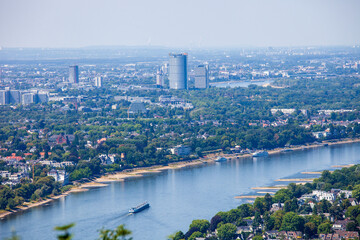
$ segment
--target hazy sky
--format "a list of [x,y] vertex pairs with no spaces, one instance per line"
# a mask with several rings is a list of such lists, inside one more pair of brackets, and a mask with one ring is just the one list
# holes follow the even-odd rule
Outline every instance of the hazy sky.
[[7,47],[71,47],[115,45],[156,45],[174,47],[231,47],[254,46],[298,46],[321,45],[360,45],[360,0],[0,0],[0,46]]

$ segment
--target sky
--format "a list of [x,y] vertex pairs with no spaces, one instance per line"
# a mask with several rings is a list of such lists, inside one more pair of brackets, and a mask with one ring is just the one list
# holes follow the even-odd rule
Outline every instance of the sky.
[[360,0],[0,0],[0,47],[31,47],[50,48],[100,46],[146,46],[183,47],[274,47],[317,46],[360,45]]

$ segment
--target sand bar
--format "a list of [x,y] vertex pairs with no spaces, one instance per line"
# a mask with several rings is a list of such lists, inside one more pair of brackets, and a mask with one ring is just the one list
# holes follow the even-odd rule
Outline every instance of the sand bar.
[[348,168],[353,166],[356,164],[349,164],[347,165],[336,165],[330,166],[333,168]]
[[271,192],[261,191],[256,193],[261,194],[268,194],[273,195],[277,192]]
[[274,181],[283,182],[311,182],[316,178],[307,178],[303,179],[299,178],[296,178],[292,179],[278,179]]
[[233,198],[238,199],[255,199],[259,197],[263,197],[266,195],[250,195],[246,196],[236,196]]
[[253,187],[250,189],[257,190],[278,190],[287,188],[287,186],[275,186],[273,187]]

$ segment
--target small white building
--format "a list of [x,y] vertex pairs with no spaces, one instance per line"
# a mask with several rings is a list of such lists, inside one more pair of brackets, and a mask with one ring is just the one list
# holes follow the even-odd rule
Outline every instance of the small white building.
[[312,134],[316,139],[323,138],[324,138],[330,135],[330,133],[326,131],[320,131],[318,132],[313,132]]
[[[276,114],[278,112],[282,112],[284,114],[289,115],[293,114],[296,110],[297,109],[271,109],[271,111],[272,115]],[[307,115],[307,110],[305,109],[301,109],[300,111],[303,115]]]
[[346,190],[341,190],[338,194],[339,198],[343,193],[344,195],[344,197],[347,198],[351,198],[352,196],[352,191]]
[[50,170],[50,172],[48,172],[47,176],[50,176],[54,178],[56,180],[54,181],[62,182],[64,186],[65,185],[67,184],[69,180],[69,176],[66,172],[65,170],[59,170],[54,169]]
[[106,165],[110,164],[114,164],[116,160],[116,155],[114,154],[105,155],[107,154],[102,154],[100,155],[99,156],[100,161],[101,159],[101,164]]
[[336,199],[336,195],[334,193],[328,192],[317,190],[313,190],[313,192],[312,192],[315,196],[317,201],[320,201],[326,199],[324,200],[333,201]]
[[10,172],[6,171],[0,171],[0,176],[4,178],[9,178],[11,174]]

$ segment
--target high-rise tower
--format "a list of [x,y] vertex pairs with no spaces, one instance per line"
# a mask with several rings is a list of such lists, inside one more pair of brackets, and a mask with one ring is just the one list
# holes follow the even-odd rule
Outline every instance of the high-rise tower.
[[180,54],[169,54],[169,87],[172,89],[187,89],[187,53],[184,53]]
[[208,83],[208,65],[198,65],[195,69],[195,88],[201,89],[206,88],[208,88],[209,84]]
[[79,83],[79,79],[78,66],[76,65],[72,66],[70,66],[69,69],[69,82],[72,83]]
[[101,76],[97,76],[96,78],[95,76],[95,86],[98,87],[102,87],[102,77]]

